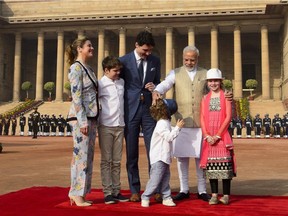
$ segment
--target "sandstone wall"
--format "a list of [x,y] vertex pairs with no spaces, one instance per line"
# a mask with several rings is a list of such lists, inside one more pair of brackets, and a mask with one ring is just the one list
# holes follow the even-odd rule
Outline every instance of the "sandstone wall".
[[88,0],[84,1],[80,0],[29,0],[4,0],[2,6],[2,16],[7,17],[14,17],[43,16],[47,16],[81,14],[124,14],[150,12],[154,12],[158,13],[165,12],[190,11],[213,10],[224,9],[231,10],[244,8],[242,9],[265,8],[265,4],[274,4],[279,3],[279,0],[235,0],[202,0],[198,1],[184,0],[181,1],[177,0],[149,0],[151,1],[143,0],[111,0],[107,1],[101,0]]

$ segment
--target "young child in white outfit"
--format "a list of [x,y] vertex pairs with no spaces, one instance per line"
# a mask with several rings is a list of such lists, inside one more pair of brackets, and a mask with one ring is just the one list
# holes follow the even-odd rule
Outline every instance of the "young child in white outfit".
[[160,190],[163,199],[162,204],[166,206],[176,206],[171,197],[171,191],[169,183],[170,179],[170,164],[172,161],[171,153],[172,151],[172,142],[178,135],[181,129],[184,125],[183,119],[177,121],[176,127],[172,129],[170,120],[172,115],[177,111],[177,105],[174,99],[158,99],[155,104],[150,107],[151,116],[158,121],[152,135],[150,147],[150,162],[151,166],[150,173],[150,178],[146,186],[146,190],[144,192],[141,197],[141,207],[149,207],[149,199],[156,191]]

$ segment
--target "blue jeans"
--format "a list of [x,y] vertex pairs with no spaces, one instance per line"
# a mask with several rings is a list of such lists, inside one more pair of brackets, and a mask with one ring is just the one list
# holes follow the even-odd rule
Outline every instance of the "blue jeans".
[[154,163],[151,165],[150,174],[150,178],[147,183],[146,188],[144,192],[141,197],[142,200],[149,200],[149,199],[154,193],[159,191],[163,198],[163,200],[171,197],[171,192],[169,183],[170,179],[170,165],[165,163],[161,161],[157,161],[159,162]]

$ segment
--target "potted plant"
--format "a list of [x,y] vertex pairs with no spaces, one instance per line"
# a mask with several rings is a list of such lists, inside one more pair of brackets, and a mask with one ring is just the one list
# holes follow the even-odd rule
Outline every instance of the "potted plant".
[[225,90],[230,91],[232,90],[233,85],[231,80],[225,79],[224,78],[223,83]]
[[55,83],[53,82],[46,82],[44,85],[44,89],[49,92],[49,96],[48,101],[52,101],[52,97],[51,94],[52,96],[52,91],[53,91],[55,87]]
[[32,87],[32,85],[30,81],[26,81],[22,83],[21,88],[22,90],[26,91],[26,96],[25,101],[29,99],[29,91]]
[[258,84],[258,81],[255,79],[248,79],[245,84],[248,89],[250,90],[250,94],[249,99],[253,100],[254,99],[253,96],[253,91],[257,88]]
[[69,94],[68,92],[68,98],[70,102],[72,100],[71,93],[71,85],[69,81],[67,81],[66,83],[65,81],[64,87],[67,91],[68,89]]

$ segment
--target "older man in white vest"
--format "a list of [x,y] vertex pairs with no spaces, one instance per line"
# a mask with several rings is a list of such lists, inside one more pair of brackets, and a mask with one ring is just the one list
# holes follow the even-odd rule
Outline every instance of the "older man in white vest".
[[[172,124],[173,127],[178,119],[184,119],[185,123],[184,128],[182,128],[181,134],[176,138],[173,144],[173,156],[177,158],[177,162],[180,184],[180,192],[172,198],[175,200],[182,200],[190,197],[189,188],[189,158],[195,158],[198,183],[198,198],[209,202],[210,196],[206,191],[206,181],[203,174],[203,170],[199,166],[202,137],[200,122],[200,106],[201,100],[206,91],[206,87],[205,83],[207,70],[198,66],[199,50],[194,46],[186,46],[183,51],[183,66],[175,69],[170,72],[163,82],[157,85],[153,92],[153,101],[160,97],[173,87],[173,96],[178,105],[178,111],[173,115]],[[227,97],[231,97],[231,93],[230,95]]]

